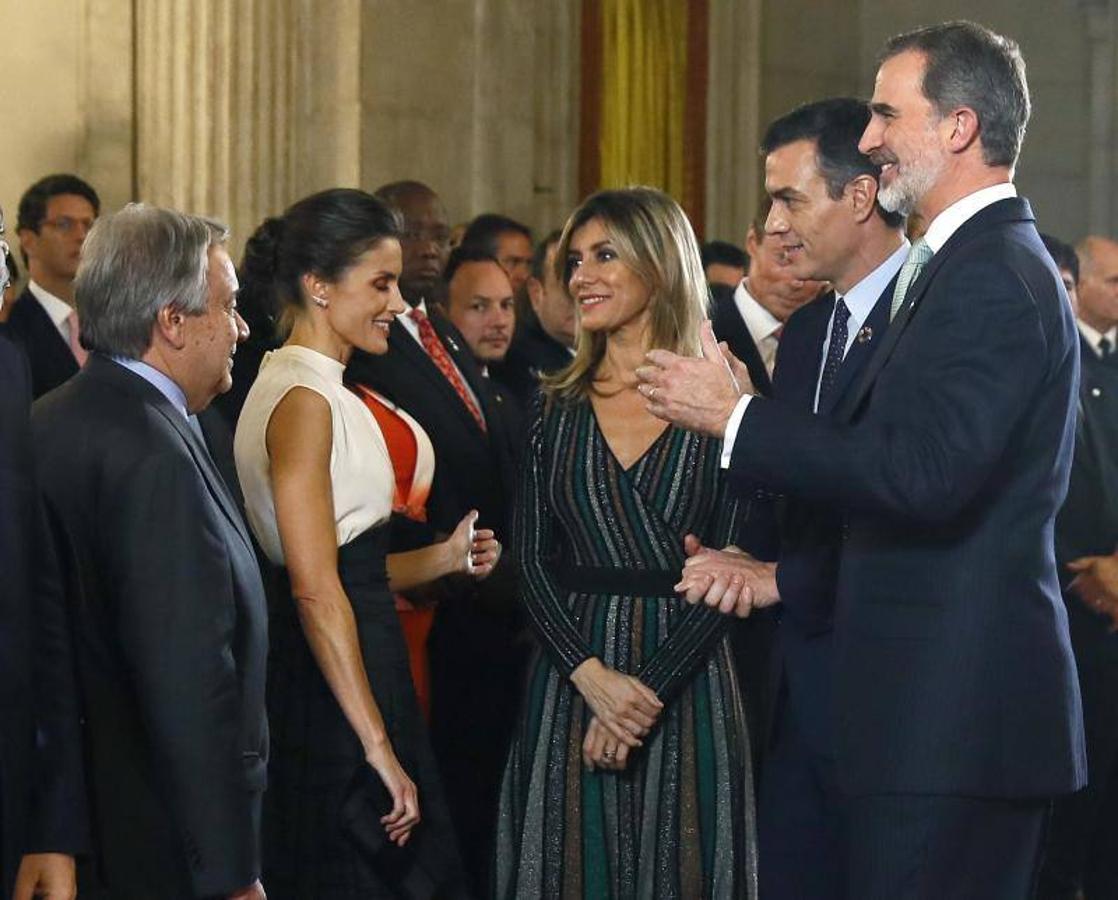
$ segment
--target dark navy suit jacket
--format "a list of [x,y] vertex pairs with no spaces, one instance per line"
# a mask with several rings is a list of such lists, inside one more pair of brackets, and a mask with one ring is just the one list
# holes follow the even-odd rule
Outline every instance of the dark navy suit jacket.
[[1015,198],[994,202],[955,231],[909,289],[908,299],[872,360],[830,418],[812,415],[791,404],[757,398],[748,407],[733,447],[732,471],[781,491],[846,508],[836,604],[836,693],[838,772],[843,788],[853,794],[893,792],[1002,797],[1045,797],[1078,789],[1086,779],[1081,704],[1053,551],[1054,520],[1067,488],[1073,446],[1079,361],[1077,333],[1059,275],[1040,241],[1028,202]]
[[[781,624],[777,646],[777,685],[782,697],[795,707],[798,726],[815,751],[832,756],[834,751],[831,725],[831,634],[842,545],[842,512],[838,508],[790,496],[766,498],[755,491],[743,536],[747,548],[777,546],[777,581],[781,597]],[[789,319],[783,333],[773,375],[773,397],[805,411],[813,411],[824,343],[836,298],[829,293],[799,310]],[[818,415],[828,415],[846,392],[854,389],[859,374],[883,340],[889,324],[889,306],[895,283],[894,277],[871,310],[838,371],[833,391],[822,401]]]
[[69,347],[48,315],[29,288],[25,288],[14,305],[5,327],[7,335],[24,349],[30,365],[32,398],[36,399],[64,382],[77,373],[79,367]]

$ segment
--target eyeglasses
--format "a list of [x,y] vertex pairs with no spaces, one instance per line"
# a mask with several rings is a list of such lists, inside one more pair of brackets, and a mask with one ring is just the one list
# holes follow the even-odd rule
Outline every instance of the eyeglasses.
[[59,216],[53,219],[45,219],[42,224],[50,226],[64,235],[68,235],[74,231],[80,225],[87,234],[94,224],[94,219],[90,218],[75,218],[67,216]]

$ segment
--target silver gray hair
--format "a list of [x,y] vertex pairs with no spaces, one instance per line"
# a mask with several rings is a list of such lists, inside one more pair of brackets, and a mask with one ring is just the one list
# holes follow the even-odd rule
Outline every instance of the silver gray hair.
[[226,243],[229,228],[219,221],[132,202],[118,212],[98,218],[85,241],[75,282],[75,304],[79,315],[81,344],[90,351],[138,360],[151,346],[152,330],[161,309],[169,306],[189,316],[205,314],[208,304],[208,248]]

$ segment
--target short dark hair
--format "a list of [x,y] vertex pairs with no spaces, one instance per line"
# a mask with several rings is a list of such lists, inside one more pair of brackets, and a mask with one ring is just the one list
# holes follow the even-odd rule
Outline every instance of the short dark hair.
[[46,217],[47,204],[51,198],[61,195],[77,195],[87,200],[93,208],[95,216],[100,214],[100,199],[93,187],[76,175],[62,173],[47,176],[34,183],[23,195],[18,206],[17,231],[25,229],[38,233]]
[[480,248],[495,258],[498,253],[498,240],[500,235],[511,232],[519,233],[527,238],[529,242],[534,242],[531,230],[520,222],[503,215],[495,213],[484,213],[476,217],[471,221],[462,237],[461,245]]
[[532,260],[531,275],[538,281],[543,283],[545,276],[546,259],[548,252],[553,246],[557,246],[562,236],[562,229],[555,229],[536,245]]
[[448,285],[457,271],[463,264],[479,262],[490,262],[496,265],[500,265],[496,257],[479,247],[466,246],[464,243],[451,252],[444,274],[444,280]]
[[1080,265],[1078,256],[1072,246],[1049,234],[1041,233],[1040,238],[1056,265],[1058,269],[1070,272],[1074,283],[1078,284],[1080,275]]
[[[870,111],[866,101],[853,98],[841,97],[818,101],[800,106],[772,122],[766,130],[761,146],[762,153],[766,155],[786,145],[803,140],[813,141],[816,148],[816,166],[826,185],[828,194],[833,199],[839,199],[849,182],[862,175],[869,175],[878,181],[882,167],[875,164],[857,148],[870,119]],[[897,213],[886,211],[877,203],[877,212],[890,228],[899,228],[905,218]]]
[[279,217],[267,218],[256,230],[246,244],[240,268],[239,309],[251,328],[261,326],[261,333],[272,333],[282,313],[303,307],[306,301],[302,294],[300,279],[305,273],[313,273],[331,282],[337,279],[364,253],[387,238],[399,239],[400,229],[398,215],[381,200],[361,190],[337,188],[313,194],[296,202]]
[[729,242],[717,240],[704,243],[701,247],[701,257],[704,270],[710,265],[719,264],[741,268],[747,271],[749,263],[749,258],[743,249]]
[[880,63],[907,51],[922,53],[926,60],[921,91],[943,117],[958,107],[969,107],[978,114],[984,162],[990,166],[1015,166],[1031,111],[1024,61],[1017,42],[970,21],[954,21],[921,28],[894,36],[887,41],[879,58]]

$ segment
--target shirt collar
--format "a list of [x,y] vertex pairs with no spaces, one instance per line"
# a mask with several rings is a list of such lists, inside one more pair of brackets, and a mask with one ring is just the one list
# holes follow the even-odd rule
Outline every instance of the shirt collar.
[[734,295],[734,301],[746,325],[755,344],[757,344],[773,335],[783,324],[757,301],[746,288],[744,279],[736,289]]
[[114,355],[110,357],[112,361],[138,375],[153,386],[177,409],[189,420],[190,416],[187,406],[186,396],[180,386],[172,379],[164,373],[143,361]]
[[1087,341],[1093,351],[1097,354],[1099,353],[1099,342],[1104,338],[1110,339],[1112,350],[1116,345],[1116,338],[1118,338],[1118,326],[1114,326],[1106,332],[1100,332],[1078,318],[1076,321],[1080,332]]
[[967,221],[983,209],[996,202],[1017,196],[1016,187],[1010,182],[1003,182],[976,191],[960,199],[945,209],[929,224],[924,239],[934,253],[938,252],[953,234]]
[[72,306],[60,298],[48,291],[32,279],[28,284],[28,288],[32,294],[36,298],[56,327],[61,328],[67,321],[70,315],[74,311]]
[[856,284],[844,295],[836,294],[836,301],[842,299],[850,312],[851,330],[857,330],[866,320],[884,291],[893,278],[902,267],[911,246],[906,238],[897,249],[891,254],[875,269]]

